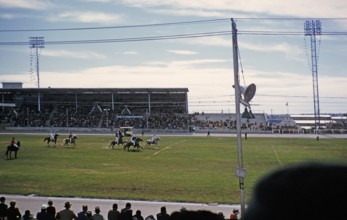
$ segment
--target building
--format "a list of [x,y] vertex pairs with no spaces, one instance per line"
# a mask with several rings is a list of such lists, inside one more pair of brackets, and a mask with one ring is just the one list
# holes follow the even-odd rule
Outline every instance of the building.
[[[1,88],[0,93],[1,103],[12,103],[17,106],[11,110],[3,107],[1,111],[3,119],[7,118],[6,122],[15,127],[46,127],[50,128],[55,127],[78,127],[109,128],[123,126],[131,126],[143,129],[161,129],[174,128],[187,129],[188,111],[187,88],[99,88],[12,88]],[[17,115],[12,114],[13,111],[17,112]]]

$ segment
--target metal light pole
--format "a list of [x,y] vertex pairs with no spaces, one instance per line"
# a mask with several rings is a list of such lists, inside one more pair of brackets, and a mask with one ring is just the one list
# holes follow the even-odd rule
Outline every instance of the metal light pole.
[[322,30],[321,29],[321,23],[319,20],[313,21],[306,21],[304,25],[305,36],[310,36],[311,44],[311,66],[312,70],[313,92],[314,114],[315,126],[315,130],[317,133],[320,126],[320,106],[319,93],[318,72],[318,65],[316,41],[316,35],[321,35]]
[[236,24],[233,19],[231,19],[232,29],[233,52],[234,75],[235,100],[236,114],[236,124],[237,138],[238,160],[238,167],[235,173],[236,176],[239,177],[240,199],[241,210],[241,214],[243,214],[245,210],[244,186],[244,180],[246,173],[246,171],[243,166],[242,144],[241,133],[241,123],[240,104],[241,94],[239,82],[239,77],[238,56],[238,52],[237,33]]
[[[29,46],[31,49],[35,49],[36,65],[37,84],[38,88],[39,90],[40,88],[40,84],[39,67],[39,49],[45,48],[44,37],[29,37]],[[41,110],[40,92],[38,89],[38,111],[40,112]]]

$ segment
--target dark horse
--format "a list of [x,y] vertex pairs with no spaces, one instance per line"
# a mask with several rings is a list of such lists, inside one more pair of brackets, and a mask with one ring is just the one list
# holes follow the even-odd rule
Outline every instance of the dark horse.
[[54,142],[54,144],[56,144],[58,136],[60,135],[56,134],[55,133],[53,141],[49,135],[49,137],[45,137],[44,140],[45,143],[46,141],[48,145],[50,142]]
[[76,146],[76,142],[77,136],[75,135],[70,138],[66,138],[63,140],[63,144],[66,146],[68,146],[70,144],[74,144],[74,146]]
[[144,141],[142,139],[137,137],[136,139],[136,143],[134,147],[134,144],[130,141],[126,141],[126,144],[125,144],[123,149],[126,150],[127,148],[128,152],[131,146],[132,146],[139,151],[141,149],[139,148],[144,149],[140,146],[139,142],[140,142]]
[[17,159],[17,151],[19,150],[20,146],[20,141],[19,141],[16,143],[17,147],[13,145],[8,145],[7,148],[5,155],[6,155],[7,159],[12,159],[11,155],[13,151],[15,155],[15,159]]
[[110,146],[109,144],[108,148],[112,147],[114,150],[116,143],[119,147],[119,145],[123,145],[123,146],[128,142],[124,142],[123,140],[123,136],[121,135],[119,138],[119,139],[117,144],[115,140],[111,141]]

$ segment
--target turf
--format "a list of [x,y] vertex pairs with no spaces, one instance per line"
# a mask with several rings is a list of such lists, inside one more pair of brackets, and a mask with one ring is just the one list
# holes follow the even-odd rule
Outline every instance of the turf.
[[[16,134],[16,139],[21,141],[21,148],[18,153],[18,159],[12,160],[0,159],[0,194],[35,194],[45,196],[79,197],[171,201],[235,204],[239,202],[240,195],[238,178],[234,175],[238,164],[236,138],[230,137],[162,136],[159,149],[144,149],[139,152],[127,152],[119,147],[116,149],[108,148],[109,143],[113,139],[113,135],[79,135],[76,147],[65,147],[60,144],[63,136],[58,137],[59,144],[47,146],[43,141],[45,135],[32,135]],[[308,161],[347,162],[347,148],[345,139],[322,139],[318,142],[314,139],[278,138],[249,138],[243,141],[243,164],[247,171],[245,182],[246,199],[250,198],[255,182],[263,175],[282,166]],[[2,135],[0,137],[0,145],[4,152],[13,135]]]

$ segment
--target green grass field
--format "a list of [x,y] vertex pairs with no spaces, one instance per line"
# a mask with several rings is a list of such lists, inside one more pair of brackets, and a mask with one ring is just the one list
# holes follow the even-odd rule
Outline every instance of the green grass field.
[[[238,164],[236,138],[230,137],[225,137],[161,136],[160,149],[145,149],[140,152],[127,152],[119,148],[114,150],[107,147],[112,139],[113,135],[79,135],[76,147],[65,147],[60,145],[64,136],[60,136],[56,147],[48,146],[42,141],[46,135],[31,134],[33,135],[16,134],[16,139],[21,141],[22,146],[18,153],[18,159],[12,160],[0,159],[0,194],[35,194],[45,196],[86,197],[124,199],[174,201],[235,204],[239,202],[240,196],[238,178],[234,175]],[[263,175],[274,169],[286,165],[309,161],[347,162],[347,147],[345,139],[322,139],[318,142],[314,139],[278,138],[249,138],[243,141],[243,154],[244,166],[247,170],[245,185],[246,199],[250,198],[254,184]],[[2,134],[0,138],[0,145],[3,152],[13,136]]]

